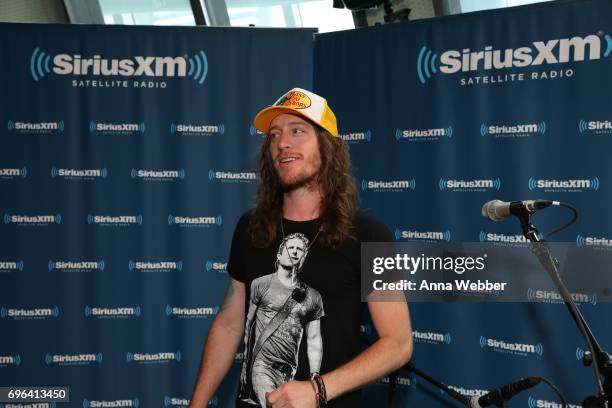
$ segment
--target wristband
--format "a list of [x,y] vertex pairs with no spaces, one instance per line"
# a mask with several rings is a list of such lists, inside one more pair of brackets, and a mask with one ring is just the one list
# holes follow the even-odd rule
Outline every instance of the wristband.
[[316,382],[315,380],[311,378],[310,381],[315,393],[316,408],[320,408],[320,395],[318,391],[318,387]]
[[327,403],[327,399],[326,390],[324,382],[322,378],[318,373],[314,373],[312,376],[312,380],[310,380],[315,382],[317,387],[318,402],[318,406],[323,407],[325,407]]

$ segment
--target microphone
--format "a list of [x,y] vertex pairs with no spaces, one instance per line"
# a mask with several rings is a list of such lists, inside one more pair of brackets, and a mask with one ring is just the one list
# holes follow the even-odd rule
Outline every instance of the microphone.
[[519,201],[505,202],[498,200],[493,200],[485,203],[482,208],[481,213],[483,217],[495,222],[499,222],[511,214],[519,217],[525,214],[525,212],[531,214],[541,209],[554,205],[559,205],[559,202],[555,201],[545,200],[537,199],[539,200],[531,200]]
[[511,398],[517,394],[540,383],[542,379],[541,377],[528,377],[494,390],[480,397],[475,396],[470,399],[469,408],[483,408],[492,405],[497,405],[502,406],[503,402]]

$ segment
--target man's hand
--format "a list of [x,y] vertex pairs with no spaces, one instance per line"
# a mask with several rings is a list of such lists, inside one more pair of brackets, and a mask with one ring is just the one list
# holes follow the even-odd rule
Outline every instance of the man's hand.
[[266,403],[273,408],[316,408],[316,395],[312,384],[308,381],[291,381],[281,385],[278,388],[271,392],[266,394]]

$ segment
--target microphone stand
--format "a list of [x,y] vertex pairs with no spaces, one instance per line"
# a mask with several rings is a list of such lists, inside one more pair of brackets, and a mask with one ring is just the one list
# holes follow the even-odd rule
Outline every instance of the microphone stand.
[[[438,381],[416,368],[412,362],[409,362],[400,368],[412,372],[432,384],[444,391],[453,398],[468,407],[469,407],[470,399],[442,383]],[[398,370],[389,375],[389,392],[388,399],[390,408],[392,406],[393,398],[393,393],[395,386],[395,380],[397,377]],[[370,339],[361,334],[360,338],[361,342],[370,347],[373,343]]]
[[[550,248],[547,242],[540,239],[538,231],[531,221],[531,212],[524,208],[515,214],[519,219],[524,236],[532,243],[532,250],[557,287],[569,312],[577,325],[587,344],[593,358],[591,363],[586,357],[583,361],[586,366],[592,363],[599,391],[598,395],[589,396],[583,400],[583,408],[612,408],[612,363],[609,356],[600,346],[561,278],[558,272],[558,260],[551,255]],[[601,378],[602,373],[604,380],[602,385]]]
[[410,363],[405,364],[402,368],[408,371],[412,372],[445,392],[450,396],[459,402],[467,407],[471,406],[470,405],[470,399],[456,391],[439,381],[433,378],[427,374],[420,370],[415,367],[413,363],[409,362]]

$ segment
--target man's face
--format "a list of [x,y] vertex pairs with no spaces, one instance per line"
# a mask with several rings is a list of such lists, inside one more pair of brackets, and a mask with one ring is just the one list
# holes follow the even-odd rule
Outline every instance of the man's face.
[[298,116],[290,114],[281,114],[273,119],[268,134],[271,139],[270,152],[281,186],[286,190],[291,190],[306,186],[316,180],[321,164],[317,134],[315,128],[306,120]]
[[278,255],[278,259],[282,266],[286,268],[290,268],[293,266],[299,266],[303,257],[305,253],[306,248],[304,242],[300,239],[296,238],[292,238],[287,240],[284,247]]

